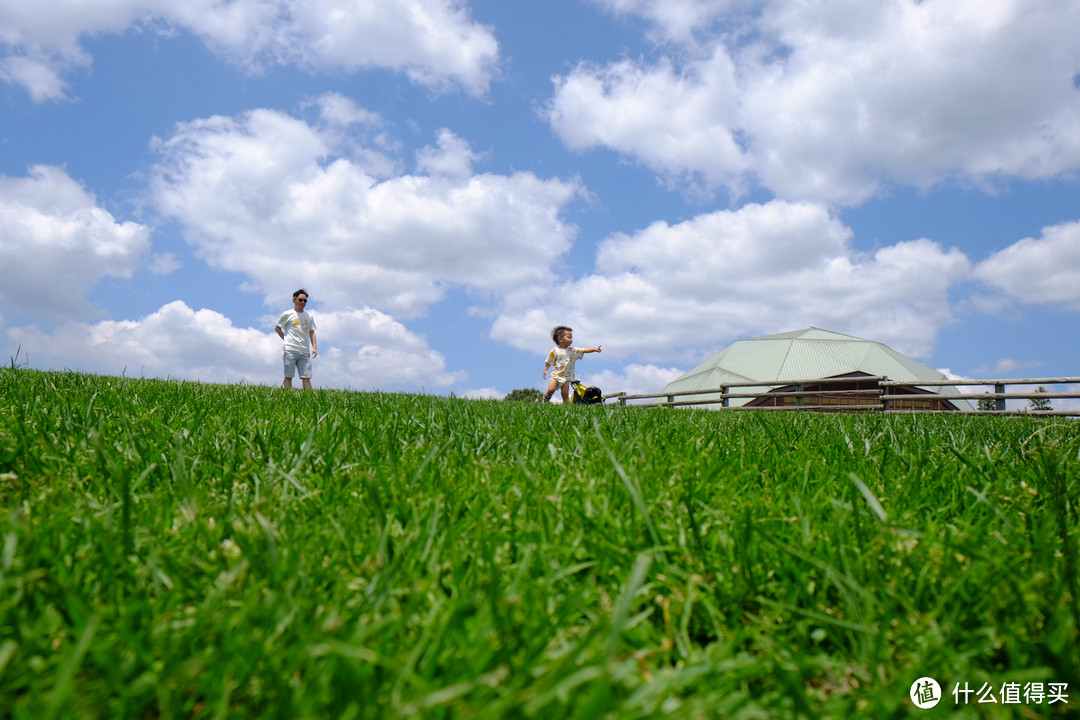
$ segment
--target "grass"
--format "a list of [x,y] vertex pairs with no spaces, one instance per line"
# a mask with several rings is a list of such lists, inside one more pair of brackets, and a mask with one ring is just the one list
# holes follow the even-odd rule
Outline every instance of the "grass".
[[[1063,717],[1080,704],[1077,566],[1080,434],[1074,421],[949,415],[826,415],[557,406],[404,395],[208,385],[43,372],[0,367],[0,717],[203,718],[248,717],[366,718],[903,717],[922,712],[963,717]],[[950,689],[957,683],[1070,682],[1068,703],[1005,705],[955,705]],[[907,696],[919,676],[936,677],[946,695],[937,709],[919,712]]]

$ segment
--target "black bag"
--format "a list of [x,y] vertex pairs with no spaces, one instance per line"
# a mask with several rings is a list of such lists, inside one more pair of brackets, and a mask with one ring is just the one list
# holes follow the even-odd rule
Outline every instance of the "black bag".
[[576,404],[602,404],[603,400],[600,388],[593,386],[587,387],[575,379],[572,383],[571,403]]

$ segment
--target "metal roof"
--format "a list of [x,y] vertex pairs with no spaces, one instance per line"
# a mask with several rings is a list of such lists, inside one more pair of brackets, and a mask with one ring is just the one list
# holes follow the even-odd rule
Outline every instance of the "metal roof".
[[[893,381],[908,382],[917,387],[919,380],[948,380],[945,375],[880,343],[822,329],[811,327],[806,329],[740,340],[717,353],[666,386],[664,392],[713,389],[729,383],[794,381],[824,378],[859,371],[872,376],[884,376]],[[931,393],[956,394],[956,387],[924,387]],[[970,403],[963,401],[951,401],[963,409],[971,409]],[[733,400],[732,405],[744,404],[747,400]],[[763,386],[762,391],[771,389]]]

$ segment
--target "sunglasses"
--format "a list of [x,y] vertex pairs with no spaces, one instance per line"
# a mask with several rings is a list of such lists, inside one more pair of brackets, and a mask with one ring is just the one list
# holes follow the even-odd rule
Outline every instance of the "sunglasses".
[[296,301],[301,303],[305,303],[308,302],[307,298],[297,298]]

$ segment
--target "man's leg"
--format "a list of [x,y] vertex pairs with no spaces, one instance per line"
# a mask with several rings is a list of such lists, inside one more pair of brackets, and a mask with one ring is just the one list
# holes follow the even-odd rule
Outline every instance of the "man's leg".
[[311,361],[310,356],[305,356],[302,352],[296,360],[296,366],[298,374],[301,379],[303,389],[307,390],[311,390]]
[[284,379],[282,387],[287,388],[291,388],[296,367],[296,359],[294,354],[287,351],[283,352]]

